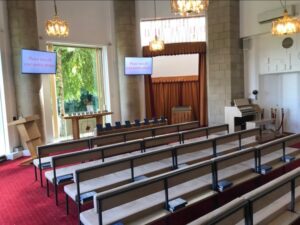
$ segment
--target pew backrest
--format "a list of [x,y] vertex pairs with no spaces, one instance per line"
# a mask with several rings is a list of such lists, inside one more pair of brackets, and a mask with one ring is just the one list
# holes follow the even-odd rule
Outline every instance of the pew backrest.
[[65,151],[66,152],[68,151],[88,149],[90,148],[90,140],[88,139],[81,139],[79,140],[75,140],[62,142],[51,144],[44,145],[40,146],[37,147],[37,153],[39,158],[51,155],[56,153]]
[[144,147],[147,152],[148,147],[149,148],[156,147],[162,145],[166,145],[172,143],[181,143],[181,137],[180,133],[173,133],[171,134],[167,134],[153,137],[145,138],[144,141]]
[[178,124],[178,131],[183,131],[187,130],[196,129],[200,127],[200,125],[199,121],[194,121],[190,122]]
[[61,166],[78,163],[86,161],[102,159],[102,161],[104,161],[106,157],[110,157],[115,155],[128,153],[131,152],[141,150],[141,146],[142,140],[137,140],[125,143],[120,143],[108,146],[95,148],[91,150],[76,152],[68,154],[60,155],[51,158],[54,171],[56,167]]
[[[291,192],[291,196],[289,198],[290,203],[289,210],[293,211],[295,206],[294,204],[296,198],[293,194],[293,189],[300,185],[300,168],[297,168],[256,189],[242,196],[211,212],[188,224],[189,225],[227,225],[239,223],[243,220],[245,225],[247,221],[253,221],[254,213],[271,204],[286,193]],[[296,185],[291,185],[294,181]]]
[[119,187],[103,192],[99,193],[94,196],[94,208],[97,213],[103,213],[101,212],[112,208],[135,200],[158,192],[164,191],[166,195],[163,195],[164,199],[164,206],[168,201],[168,189],[186,181],[205,175],[210,174],[211,170],[211,163],[209,160],[204,162],[198,163],[194,165],[169,172],[136,182]]

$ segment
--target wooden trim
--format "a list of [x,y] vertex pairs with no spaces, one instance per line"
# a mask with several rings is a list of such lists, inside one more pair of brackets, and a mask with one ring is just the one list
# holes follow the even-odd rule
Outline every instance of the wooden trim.
[[180,82],[189,82],[198,81],[199,79],[198,75],[192,75],[190,76],[176,76],[162,77],[152,78],[152,83],[163,83]]

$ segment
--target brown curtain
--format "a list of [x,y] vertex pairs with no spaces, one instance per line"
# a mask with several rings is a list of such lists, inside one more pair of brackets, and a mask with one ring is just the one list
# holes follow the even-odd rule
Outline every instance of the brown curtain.
[[198,76],[186,76],[182,77],[155,78],[152,79],[153,95],[153,99],[155,99],[154,104],[154,111],[156,112],[156,116],[166,116],[170,122],[172,119],[172,115],[171,111],[173,106],[183,106],[181,105],[191,106],[193,110],[193,119],[199,120],[199,95],[198,88],[199,84],[198,80]]
[[[206,42],[194,42],[192,43],[182,43],[166,44],[164,50],[159,52],[151,52],[148,46],[143,47],[143,57],[150,57],[166,55],[193,54],[199,54],[199,76],[197,81],[190,81],[184,80],[180,83],[174,82],[174,78],[170,78],[170,81],[166,81],[164,77],[160,80],[154,81],[151,77],[145,76],[145,86],[146,114],[148,118],[164,115],[171,121],[171,107],[178,105],[191,105],[193,109],[194,118],[200,121],[200,126],[205,126],[208,124],[207,117],[208,119],[207,111],[206,68]],[[174,87],[170,87],[171,83]],[[171,92],[173,91],[179,91],[177,92]]]
[[207,88],[206,69],[206,54],[199,53],[199,117],[200,125],[204,126],[208,126],[208,119],[207,92]]

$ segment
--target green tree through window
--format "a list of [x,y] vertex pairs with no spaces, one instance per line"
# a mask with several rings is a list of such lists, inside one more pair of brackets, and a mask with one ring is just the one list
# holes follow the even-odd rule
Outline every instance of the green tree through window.
[[[58,113],[60,121],[60,136],[64,136],[69,135],[69,130],[68,125],[64,119],[63,120],[64,115],[89,111],[99,111],[99,100],[103,94],[103,84],[100,84],[102,79],[99,76],[99,72],[100,68],[97,68],[97,57],[99,57],[99,53],[97,53],[97,49],[89,48],[83,48],[60,46],[54,46],[54,51],[57,52],[57,62],[56,85],[56,90]],[[100,102],[101,106],[105,104],[104,102]]]

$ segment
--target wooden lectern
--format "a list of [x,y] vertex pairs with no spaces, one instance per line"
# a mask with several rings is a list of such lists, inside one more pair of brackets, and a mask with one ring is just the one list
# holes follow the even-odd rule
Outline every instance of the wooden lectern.
[[31,154],[31,158],[26,160],[21,163],[22,165],[26,165],[31,163],[33,159],[37,158],[36,147],[42,145],[42,140],[41,135],[36,122],[39,118],[39,116],[37,115],[32,115],[34,116],[30,116],[23,118],[21,118],[8,124],[10,126],[17,126],[18,131],[21,138],[21,141],[24,148],[28,148]]
[[172,124],[182,123],[187,122],[189,122],[193,120],[192,111],[192,107],[190,106],[179,106],[175,107],[172,107]]

